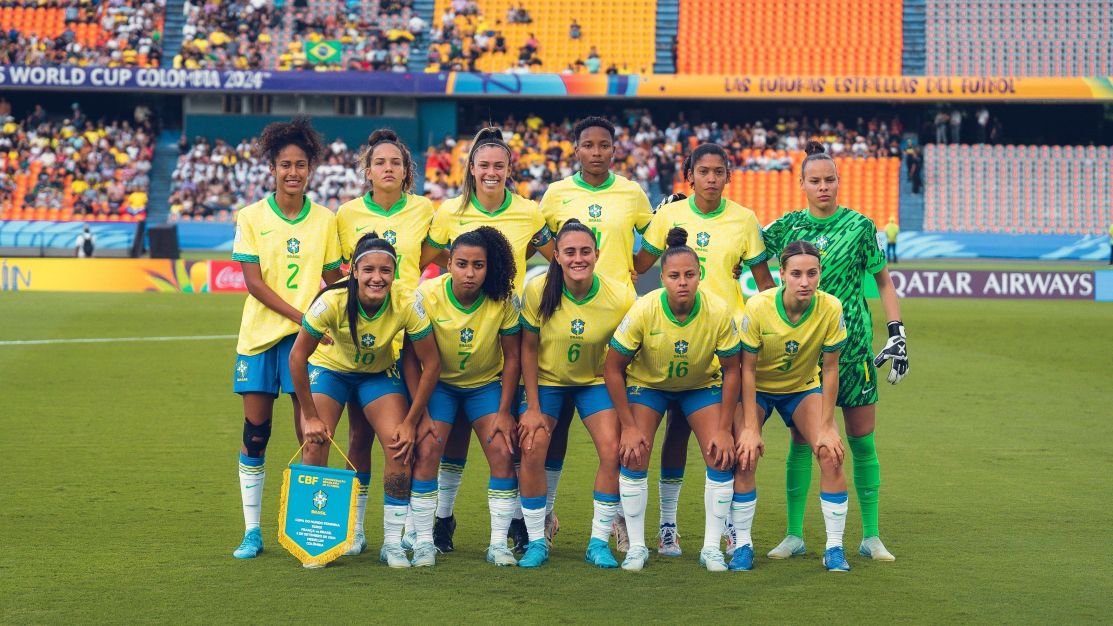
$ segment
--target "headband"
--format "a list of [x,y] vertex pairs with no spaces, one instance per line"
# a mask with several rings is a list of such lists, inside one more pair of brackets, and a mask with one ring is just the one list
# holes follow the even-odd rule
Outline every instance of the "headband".
[[386,250],[382,249],[372,249],[364,252],[360,254],[355,258],[351,264],[353,268],[357,265],[359,260],[368,254],[377,253],[383,254],[389,256],[397,265],[397,259],[395,255]]
[[508,146],[503,142],[499,140],[493,139],[486,139],[481,141],[475,146],[474,150],[477,151],[481,148],[486,146],[491,145],[499,147],[504,149],[510,156],[511,152]]

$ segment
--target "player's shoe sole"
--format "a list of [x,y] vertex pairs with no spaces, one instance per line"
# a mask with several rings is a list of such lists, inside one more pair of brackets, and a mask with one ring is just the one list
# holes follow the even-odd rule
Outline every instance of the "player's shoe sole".
[[774,548],[767,554],[768,558],[778,560],[787,559],[791,557],[805,554],[806,548],[802,538],[792,535],[788,535]]

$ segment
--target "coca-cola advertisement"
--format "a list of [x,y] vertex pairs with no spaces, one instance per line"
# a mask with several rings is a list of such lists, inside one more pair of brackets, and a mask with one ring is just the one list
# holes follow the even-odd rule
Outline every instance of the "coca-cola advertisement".
[[210,292],[247,292],[244,276],[240,264],[233,261],[210,260],[209,274]]

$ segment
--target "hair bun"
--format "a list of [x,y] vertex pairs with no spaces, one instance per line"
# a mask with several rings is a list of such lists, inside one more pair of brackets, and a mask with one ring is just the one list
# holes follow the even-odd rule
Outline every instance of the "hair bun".
[[688,233],[684,228],[678,227],[673,227],[668,232],[666,238],[666,244],[668,248],[677,247],[681,247],[687,244]]
[[561,228],[563,229],[564,227],[569,225],[572,224],[582,224],[582,222],[577,218],[572,217],[565,221]]
[[808,155],[819,154],[824,154],[826,151],[824,146],[822,143],[812,140],[814,141],[808,141],[803,151]]
[[501,130],[497,127],[492,126],[483,128],[476,135],[475,140],[477,143],[484,140],[493,139],[500,141],[503,141],[503,135]]
[[368,138],[368,144],[372,146],[384,141],[399,142],[399,138],[397,134],[394,130],[387,128],[382,128],[372,132]]

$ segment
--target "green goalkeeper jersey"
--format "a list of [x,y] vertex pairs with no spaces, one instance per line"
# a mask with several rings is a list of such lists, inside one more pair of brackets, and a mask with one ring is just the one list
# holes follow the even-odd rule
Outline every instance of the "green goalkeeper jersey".
[[816,245],[822,257],[822,271],[820,289],[838,298],[842,304],[847,329],[848,339],[839,359],[843,363],[858,363],[872,358],[872,320],[862,287],[863,278],[866,274],[873,275],[885,268],[886,261],[874,223],[868,218],[853,210],[840,206],[829,218],[820,219],[812,216],[807,208],[787,213],[767,227],[764,232],[765,245],[773,257],[778,257],[785,245],[800,239]]

